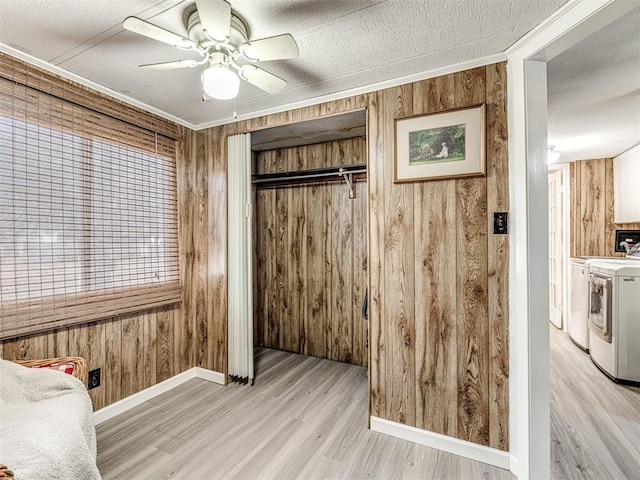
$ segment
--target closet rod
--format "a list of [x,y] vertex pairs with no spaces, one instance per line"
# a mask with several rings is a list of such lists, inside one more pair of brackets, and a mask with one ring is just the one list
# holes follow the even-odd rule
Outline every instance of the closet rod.
[[270,183],[289,182],[293,180],[308,180],[316,178],[345,176],[343,175],[348,174],[367,173],[366,164],[357,164],[338,166],[334,166],[325,168],[295,171],[289,172],[281,172],[270,174],[256,174],[252,175],[252,184]]

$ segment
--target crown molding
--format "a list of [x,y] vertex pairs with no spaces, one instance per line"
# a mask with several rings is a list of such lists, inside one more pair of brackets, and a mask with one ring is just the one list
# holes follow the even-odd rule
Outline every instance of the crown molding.
[[270,108],[239,115],[235,118],[230,117],[200,124],[192,128],[196,130],[201,130],[264,116],[306,107],[359,95],[370,93],[388,88],[394,87],[432,78],[506,61],[507,57],[503,52],[487,56],[413,74],[346,90],[319,96]]
[[570,0],[542,22],[507,49],[505,53],[508,59],[515,58],[548,61],[602,28],[639,5],[636,1],[622,0]]
[[2,43],[0,43],[0,51],[35,66],[66,79],[75,82],[92,89],[130,105],[141,109],[175,123],[196,130],[196,126],[182,119],[144,103],[133,99],[116,91],[106,87],[96,82],[92,81],[45,61]]
[[203,123],[195,124],[122,94],[109,88],[28,54],[7,45],[0,43],[0,51],[69,80],[73,81],[130,105],[136,107],[193,130],[197,131],[228,124],[306,107],[368,93],[454,73],[474,68],[486,66],[507,60],[507,56],[503,52],[421,72],[341,91],[323,95],[266,109],[245,113],[234,118],[230,117]]

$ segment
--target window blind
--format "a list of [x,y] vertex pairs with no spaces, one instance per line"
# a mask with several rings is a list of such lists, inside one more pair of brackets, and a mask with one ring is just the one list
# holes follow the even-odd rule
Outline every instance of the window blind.
[[175,150],[176,141],[34,89],[0,78],[0,340],[179,302],[181,297],[178,238]]

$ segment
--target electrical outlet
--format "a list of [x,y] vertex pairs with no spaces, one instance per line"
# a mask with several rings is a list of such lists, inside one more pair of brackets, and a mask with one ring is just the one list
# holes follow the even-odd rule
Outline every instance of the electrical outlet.
[[100,368],[89,371],[88,378],[88,389],[92,389],[100,386]]

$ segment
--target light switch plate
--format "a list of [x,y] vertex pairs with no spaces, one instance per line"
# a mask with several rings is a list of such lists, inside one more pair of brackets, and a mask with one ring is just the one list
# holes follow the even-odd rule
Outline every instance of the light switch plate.
[[508,234],[508,212],[494,212],[494,219],[493,234]]

